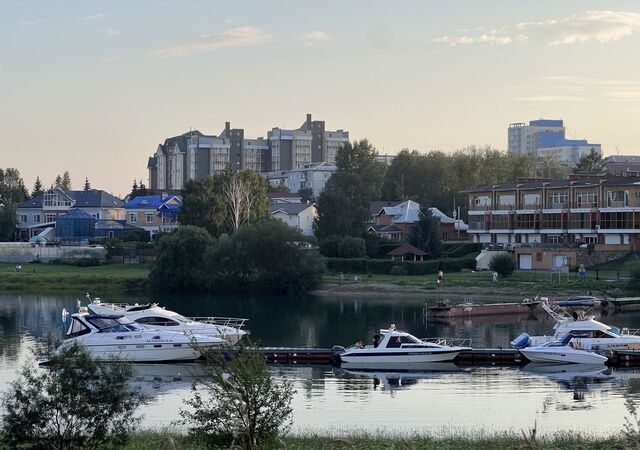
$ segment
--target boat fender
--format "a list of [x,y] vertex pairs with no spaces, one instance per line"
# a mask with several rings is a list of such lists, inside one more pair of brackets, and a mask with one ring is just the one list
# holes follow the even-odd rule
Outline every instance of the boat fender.
[[530,340],[530,336],[525,332],[524,332],[520,334],[520,335],[510,342],[511,346],[516,349],[521,349],[526,347],[529,346]]

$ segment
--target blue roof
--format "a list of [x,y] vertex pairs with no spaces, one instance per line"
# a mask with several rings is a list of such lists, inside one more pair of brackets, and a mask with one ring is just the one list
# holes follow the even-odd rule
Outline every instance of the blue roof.
[[148,195],[146,196],[137,196],[127,201],[124,206],[127,209],[157,209],[164,205],[165,206],[170,209],[174,208],[178,211],[182,205],[170,204],[165,204],[174,198],[176,198],[181,201],[181,197],[177,196],[167,196],[163,199],[163,195]]
[[545,119],[540,119],[538,120],[533,120],[529,122],[529,126],[536,126],[557,127],[563,127],[563,120]]

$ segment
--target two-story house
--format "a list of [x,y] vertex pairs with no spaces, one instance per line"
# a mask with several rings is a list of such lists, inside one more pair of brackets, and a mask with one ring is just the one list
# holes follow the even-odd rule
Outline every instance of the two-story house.
[[178,214],[182,206],[182,197],[164,193],[157,195],[138,196],[127,201],[124,205],[126,212],[126,223],[132,225],[144,228],[152,235],[162,232],[170,232],[175,230],[179,226],[178,221]]

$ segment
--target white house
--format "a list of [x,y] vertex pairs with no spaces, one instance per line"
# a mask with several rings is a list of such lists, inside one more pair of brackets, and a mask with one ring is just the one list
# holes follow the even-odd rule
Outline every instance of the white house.
[[317,215],[317,210],[315,204],[303,203],[273,203],[270,208],[270,217],[278,219],[292,227],[300,229],[305,236],[309,236],[313,234],[313,223]]

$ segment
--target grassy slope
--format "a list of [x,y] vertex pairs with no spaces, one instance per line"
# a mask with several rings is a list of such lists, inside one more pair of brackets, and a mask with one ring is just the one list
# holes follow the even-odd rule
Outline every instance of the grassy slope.
[[126,265],[116,264],[92,267],[78,267],[69,265],[51,264],[24,264],[22,273],[15,273],[15,264],[0,263],[0,292],[10,292],[33,293],[43,292],[50,293],[88,291],[106,293],[120,293],[144,291],[147,287],[147,279],[151,265]]
[[[356,434],[352,436],[338,437],[319,435],[291,436],[284,438],[284,444],[278,447],[290,450],[332,450],[336,449],[355,450],[373,450],[377,449],[392,450],[432,450],[476,449],[489,450],[510,450],[522,448],[530,449],[561,449],[574,450],[628,448],[622,441],[614,438],[588,437],[577,435],[556,436],[548,438],[538,438],[535,446],[528,446],[520,434],[486,434],[454,435],[446,437],[412,436],[401,437],[397,436],[378,436],[363,434]],[[189,438],[182,435],[157,432],[142,432],[132,436],[127,449],[150,450],[160,448],[174,448],[184,450],[206,449],[204,445],[199,445]],[[175,447],[168,445],[170,439]]]

